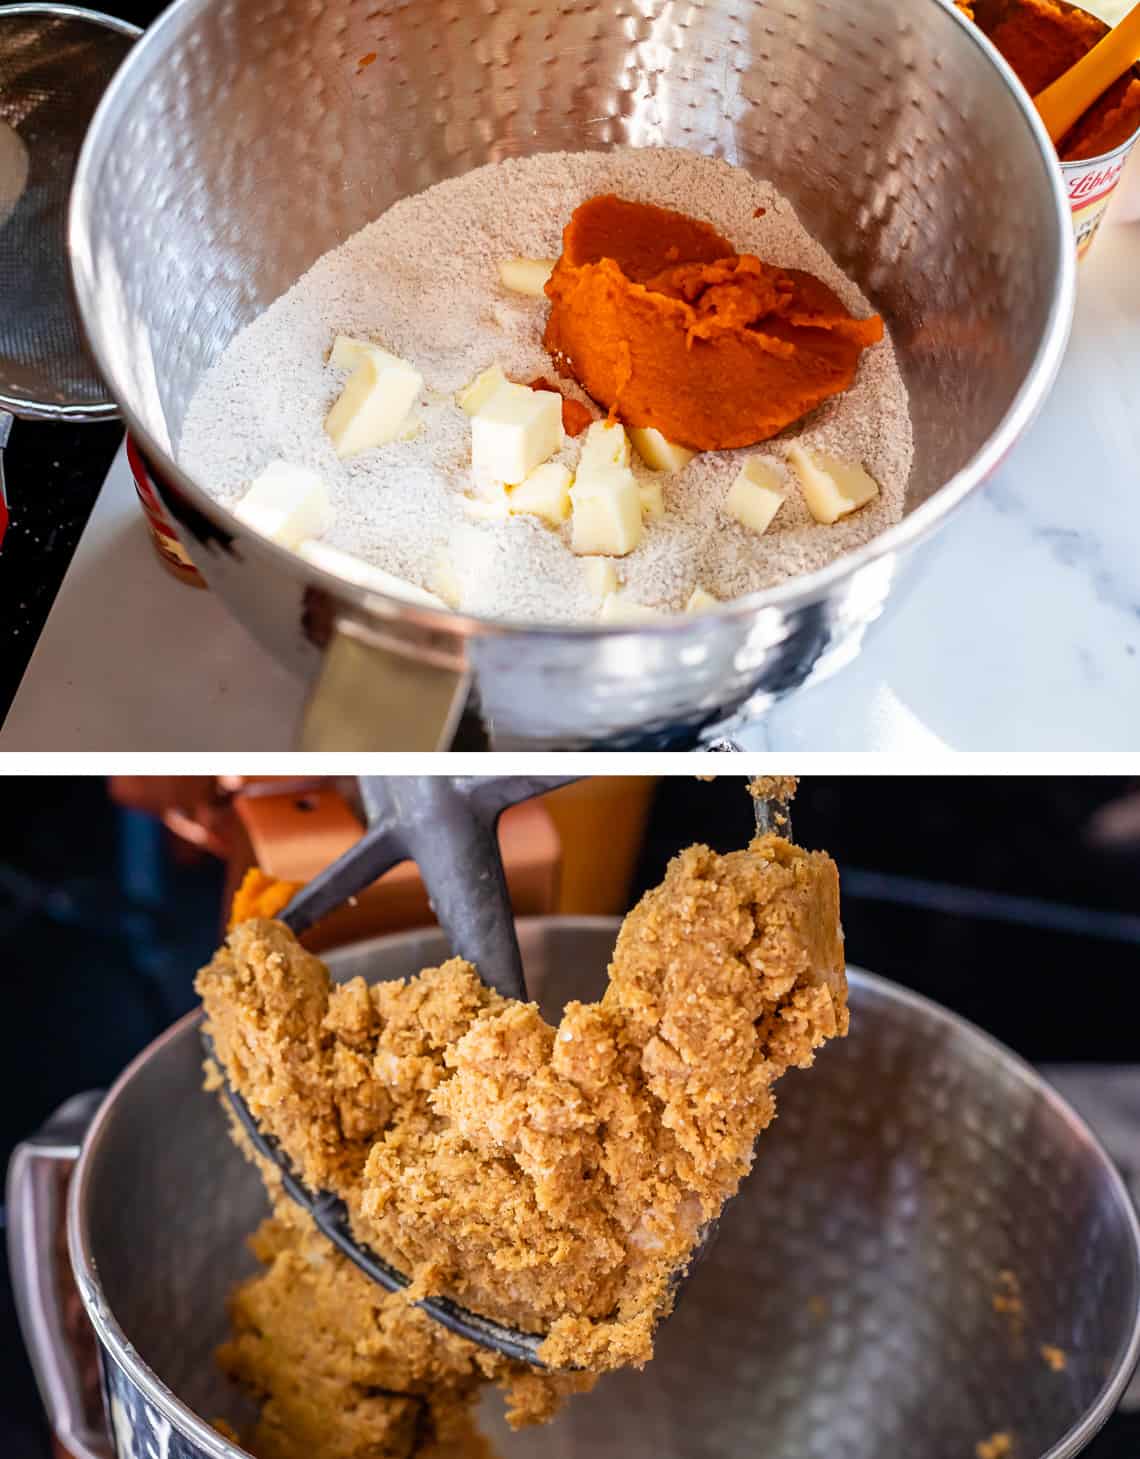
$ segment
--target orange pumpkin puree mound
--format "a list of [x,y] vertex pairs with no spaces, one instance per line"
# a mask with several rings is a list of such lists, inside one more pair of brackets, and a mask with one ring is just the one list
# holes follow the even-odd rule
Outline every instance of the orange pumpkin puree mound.
[[589,199],[574,212],[564,232],[562,255],[545,289],[552,306],[543,341],[561,374],[573,376],[591,396],[632,427],[654,427],[672,441],[699,451],[749,445],[769,438],[852,384],[862,350],[884,337],[881,318],[854,319],[831,289],[806,272],[776,268],[751,255],[737,255],[729,242],[704,223],[669,210],[605,195]]

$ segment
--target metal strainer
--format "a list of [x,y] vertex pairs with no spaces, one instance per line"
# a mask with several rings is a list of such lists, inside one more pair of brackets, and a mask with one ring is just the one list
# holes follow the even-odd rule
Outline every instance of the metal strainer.
[[0,5],[0,301],[0,501],[4,496],[3,450],[13,416],[77,423],[114,418],[118,410],[84,348],[70,284],[65,222],[76,161],[91,118],[107,85],[140,32],[134,25],[97,13],[54,4]]

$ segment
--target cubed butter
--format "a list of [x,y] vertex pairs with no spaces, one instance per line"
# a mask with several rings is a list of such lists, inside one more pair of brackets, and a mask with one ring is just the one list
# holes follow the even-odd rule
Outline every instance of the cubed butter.
[[580,470],[571,489],[572,517],[571,551],[580,555],[624,556],[635,549],[643,537],[643,521],[640,495],[637,480],[627,468],[612,467],[607,471],[593,471],[583,478]]
[[374,343],[341,334],[336,336],[329,357],[329,364],[336,368],[351,371],[355,370],[366,356],[373,356],[384,362],[396,362],[398,358]]
[[468,516],[476,520],[505,520],[511,512],[507,488],[500,484],[492,484],[486,488],[483,494],[477,497],[463,496],[462,501],[462,508]]
[[818,523],[831,524],[868,503],[879,494],[879,486],[860,464],[845,462],[833,456],[794,443],[789,449],[788,455],[799,479],[803,496],[811,514]]
[[602,470],[613,466],[628,467],[630,463],[630,447],[626,431],[620,423],[601,420],[590,423],[583,438],[577,473],[579,477],[596,470]]
[[234,508],[234,514],[250,527],[284,546],[295,549],[303,539],[321,536],[332,524],[333,514],[327,489],[321,477],[311,469],[282,461],[274,461],[258,476]]
[[433,567],[430,582],[432,591],[440,597],[449,608],[457,609],[461,603],[462,591],[460,581],[450,554],[442,550],[437,554]]
[[618,590],[619,583],[617,571],[613,562],[605,557],[584,557],[581,562],[587,589],[593,597],[601,601],[609,594],[614,593]]
[[298,554],[315,566],[370,592],[403,599],[416,604],[444,608],[448,605],[439,597],[402,578],[384,571],[356,556],[321,542],[308,539],[301,542],[297,548]]
[[725,509],[742,525],[759,534],[764,532],[784,502],[783,482],[776,470],[757,456],[747,459],[738,473],[725,500]]
[[566,466],[557,462],[547,462],[531,472],[523,482],[508,491],[509,510],[513,514],[537,515],[556,527],[569,517],[571,512],[570,489],[572,474]]
[[662,520],[665,515],[663,489],[659,481],[639,484],[639,494],[643,515],[648,520]]
[[498,363],[494,363],[473,379],[456,397],[458,405],[470,416],[474,416],[490,398],[499,387],[507,383],[506,376]]
[[342,459],[390,442],[399,435],[423,385],[423,376],[406,362],[376,349],[363,351],[339,398],[326,417],[325,427],[338,456]]
[[501,260],[499,267],[500,280],[504,287],[512,291],[536,297],[542,297],[547,283],[555,267],[555,260],[546,259],[516,258]]
[[537,467],[550,458],[563,445],[562,396],[553,392],[532,390],[525,386],[507,383],[496,389],[472,418],[472,467],[477,486],[481,489],[493,483],[520,484]]
[[598,618],[603,622],[636,624],[660,619],[664,616],[659,610],[639,603],[619,593],[610,593],[603,600]]
[[628,435],[634,448],[647,466],[654,470],[676,472],[682,470],[697,453],[689,449],[669,441],[656,428],[629,428]]
[[693,614],[707,611],[719,605],[719,600],[699,586],[695,586],[686,603],[684,611],[688,614]]

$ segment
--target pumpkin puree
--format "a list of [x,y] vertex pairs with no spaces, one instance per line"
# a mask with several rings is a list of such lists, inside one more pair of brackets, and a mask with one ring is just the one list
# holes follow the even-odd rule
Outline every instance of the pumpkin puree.
[[749,254],[740,255],[709,225],[673,211],[605,195],[586,200],[573,214],[563,234],[563,252],[545,289],[553,304],[543,340],[561,374],[574,377],[588,393],[629,426],[657,428],[669,440],[699,451],[747,446],[769,438],[852,384],[862,350],[883,338],[882,318],[855,319],[831,289],[807,272],[776,268]]
[[[1046,0],[959,0],[959,7],[974,20],[1003,55],[1031,95],[1037,95],[1074,64],[1107,32],[1109,26],[1088,12]],[[1101,96],[1061,140],[1058,151],[1064,161],[1086,160],[1116,150],[1140,127],[1140,69],[1134,68]]]

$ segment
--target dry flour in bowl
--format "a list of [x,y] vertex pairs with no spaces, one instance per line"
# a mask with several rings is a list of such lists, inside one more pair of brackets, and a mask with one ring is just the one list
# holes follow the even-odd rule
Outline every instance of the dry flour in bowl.
[[[609,152],[552,153],[494,163],[406,198],[321,260],[235,339],[202,380],[188,411],[179,445],[179,462],[222,503],[232,505],[271,460],[282,459],[319,470],[330,491],[336,521],[324,540],[422,587],[432,588],[442,555],[453,565],[465,613],[508,620],[559,622],[596,618],[599,604],[587,589],[580,560],[569,551],[569,525],[557,530],[529,517],[473,522],[462,503],[470,488],[470,421],[453,395],[493,361],[520,382],[555,373],[541,341],[548,301],[508,293],[499,283],[498,262],[512,256],[557,257],[563,228],[581,201],[606,191],[685,212],[709,222],[737,248],[777,265],[809,270],[833,288],[854,314],[869,314],[873,307],[801,225],[790,203],[769,184],[721,161],[676,149],[623,149]],[[615,564],[628,596],[652,607],[680,611],[696,585],[725,600],[818,568],[900,520],[913,452],[906,394],[889,336],[865,352],[853,387],[774,440],[742,450],[699,454],[680,474],[659,476],[636,464],[640,476],[664,482],[666,518],[648,522],[641,546]],[[337,332],[371,339],[415,365],[426,381],[418,434],[344,461],[337,459],[322,424],[345,379],[325,362]],[[814,523],[794,484],[770,529],[759,537],[725,514],[723,500],[744,458],[759,454],[781,463],[792,438],[865,465],[882,489],[876,502],[831,527]],[[560,458],[573,468],[580,446],[569,438]],[[576,387],[561,380],[563,390],[592,405]]]

